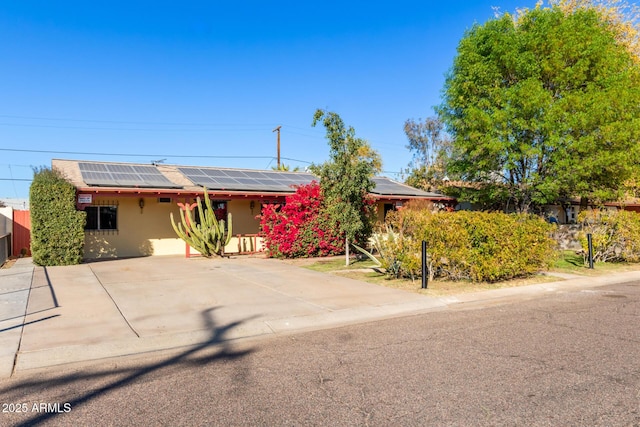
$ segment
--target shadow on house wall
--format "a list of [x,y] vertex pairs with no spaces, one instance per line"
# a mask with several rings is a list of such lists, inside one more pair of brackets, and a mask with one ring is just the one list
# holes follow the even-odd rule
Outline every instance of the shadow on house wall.
[[130,237],[114,238],[114,234],[102,234],[90,232],[86,232],[85,239],[84,257],[86,260],[107,259],[130,257],[141,257],[153,255],[153,244],[147,239],[137,239]]

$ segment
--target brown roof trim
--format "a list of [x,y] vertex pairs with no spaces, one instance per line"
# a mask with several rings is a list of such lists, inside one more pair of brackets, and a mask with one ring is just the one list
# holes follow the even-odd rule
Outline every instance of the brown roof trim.
[[416,196],[394,195],[380,195],[371,193],[370,195],[374,200],[379,201],[400,201],[419,200],[423,200],[439,202],[457,202],[456,198],[445,196],[436,197]]
[[640,207],[640,203],[636,202],[605,202],[603,206],[620,207],[622,208],[627,207]]
[[[93,194],[97,196],[114,197],[139,197],[143,196],[152,197],[196,197],[201,196],[205,193],[201,191],[174,189],[125,188],[115,187],[81,187],[77,189],[78,194]],[[293,191],[289,193],[273,192],[245,192],[213,190],[207,190],[208,195],[212,198],[247,199],[254,198],[266,199],[273,198],[283,198],[292,194]],[[455,198],[446,196],[436,197],[413,196],[399,195],[382,195],[371,193],[370,196],[377,201],[394,201],[425,200],[441,202],[456,202]]]
[[[92,187],[81,187],[76,189],[78,194],[93,194],[99,196],[104,196],[111,197],[116,196],[131,197],[150,196],[148,197],[161,196],[190,197],[196,197],[204,195],[204,191],[185,190],[177,189],[159,189],[137,188]],[[218,198],[222,197],[239,199],[258,198],[279,198],[288,196],[293,193],[248,192],[211,190],[207,190],[207,194],[213,198]]]

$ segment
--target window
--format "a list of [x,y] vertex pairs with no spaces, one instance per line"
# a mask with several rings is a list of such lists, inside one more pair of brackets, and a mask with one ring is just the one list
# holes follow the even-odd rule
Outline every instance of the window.
[[576,211],[575,207],[571,206],[570,206],[566,208],[566,212],[567,222],[568,224],[572,224],[576,223]]
[[[218,221],[222,220],[227,221],[227,201],[220,201],[212,200],[211,203],[215,216]],[[196,224],[200,224],[200,218],[199,211],[196,206],[193,210],[194,218]],[[201,202],[203,210],[204,212],[207,208],[204,202]]]
[[396,209],[396,205],[392,203],[385,203],[383,207],[383,219],[386,219],[388,212],[397,210]]
[[85,230],[117,230],[117,206],[89,206],[85,208],[86,216],[86,221]]
[[217,220],[227,220],[227,202],[223,201],[212,201],[211,203]]

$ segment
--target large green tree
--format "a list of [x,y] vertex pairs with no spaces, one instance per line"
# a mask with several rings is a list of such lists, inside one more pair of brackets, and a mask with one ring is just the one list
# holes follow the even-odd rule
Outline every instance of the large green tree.
[[338,114],[318,109],[314,115],[312,126],[322,123],[325,128],[330,150],[328,161],[311,169],[320,177],[320,183],[330,217],[338,224],[345,236],[345,248],[347,264],[349,259],[349,242],[366,240],[371,233],[373,224],[372,209],[371,203],[368,199],[368,193],[374,189],[373,175],[381,168],[381,162],[379,154],[373,150],[366,141],[355,136],[355,131],[352,126],[347,127]]
[[634,3],[630,3],[626,0],[548,0],[549,4],[556,6],[566,14],[571,14],[578,10],[591,10],[597,13],[601,19],[608,27],[613,34],[617,42],[625,47],[633,56],[636,62],[640,62],[640,7]]
[[460,42],[453,66],[446,80],[443,101],[438,110],[453,139],[452,155],[447,170],[465,181],[484,183],[487,194],[503,195],[521,211],[567,197],[579,197],[600,200],[615,199],[622,183],[638,168],[640,127],[640,73],[634,59],[625,46],[617,42],[613,31],[594,10],[580,9],[567,13],[556,6],[524,11],[516,18],[508,14],[471,28]]

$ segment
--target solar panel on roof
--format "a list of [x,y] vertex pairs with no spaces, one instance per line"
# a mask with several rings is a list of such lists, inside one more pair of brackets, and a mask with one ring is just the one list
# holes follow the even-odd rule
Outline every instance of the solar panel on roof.
[[316,178],[310,174],[301,174],[265,171],[236,170],[208,168],[180,167],[177,169],[196,185],[219,190],[292,192],[293,190],[292,186],[296,185],[307,184]]
[[248,178],[236,178],[236,181],[241,184],[253,185],[257,183],[258,182],[256,179]]
[[96,164],[86,163],[85,165],[85,169],[86,171],[95,172],[106,172],[107,170],[105,165],[103,164]]
[[138,165],[122,165],[78,162],[83,181],[88,185],[97,186],[103,186],[126,187],[130,186],[156,188],[183,188],[169,180],[154,166]]
[[106,180],[110,179],[110,174],[106,172],[105,173],[99,172],[86,172],[92,179],[96,179],[97,180],[102,179]]
[[376,177],[372,179],[375,185],[372,193],[383,195],[394,195],[417,196],[430,196],[431,194],[418,189],[416,189],[394,181],[390,179],[381,177]]
[[193,168],[192,173],[195,175],[199,175],[206,176],[205,172],[200,169],[196,168]]
[[140,174],[153,174],[149,171],[158,171],[152,166],[132,166],[133,171]]
[[211,181],[218,182],[233,183],[237,184],[237,182],[236,178],[226,177],[208,177]]
[[113,173],[119,173],[126,172],[129,170],[133,170],[133,166],[115,165],[106,165],[108,170]]
[[239,171],[233,171],[227,170],[223,172],[228,176],[235,178],[246,178],[250,176],[249,174]]
[[229,176],[226,172],[222,171],[209,171],[201,169],[199,169],[196,171],[202,174],[202,175],[207,177],[218,178],[229,177]]
[[264,179],[272,179],[272,174],[260,172],[255,172],[254,175],[259,178]]
[[122,176],[117,176],[116,179],[120,187],[121,186],[133,186],[138,187],[143,186],[143,187],[147,186],[151,186],[151,184],[145,185],[146,183],[142,179],[138,177],[134,177],[128,174],[118,174]]

